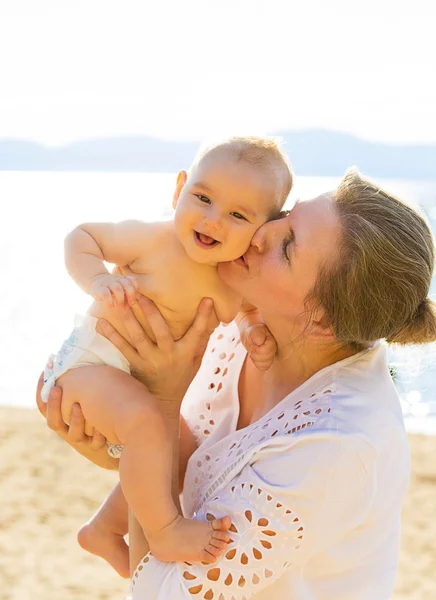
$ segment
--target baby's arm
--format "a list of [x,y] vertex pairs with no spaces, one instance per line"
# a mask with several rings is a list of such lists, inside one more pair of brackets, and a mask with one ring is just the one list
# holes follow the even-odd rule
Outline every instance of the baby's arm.
[[271,365],[275,357],[277,349],[277,344],[275,339],[264,323],[257,308],[249,303],[244,302],[241,307],[235,319],[239,329],[242,342],[256,367],[260,370],[267,370]]
[[152,224],[143,223],[138,221],[126,221],[118,223],[88,223],[80,225],[69,234],[65,241],[65,262],[68,273],[81,288],[97,300],[106,301],[109,305],[123,304],[126,297],[130,304],[134,304],[138,290],[138,283],[136,277],[130,275],[126,277],[118,274],[111,274],[104,265],[104,261],[122,266],[126,266],[147,253],[147,248],[151,250]]

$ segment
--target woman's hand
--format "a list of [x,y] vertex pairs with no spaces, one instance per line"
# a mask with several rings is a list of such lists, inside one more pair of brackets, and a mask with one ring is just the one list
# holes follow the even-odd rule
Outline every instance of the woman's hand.
[[205,298],[200,303],[196,317],[190,328],[181,339],[174,341],[166,322],[153,302],[144,296],[140,296],[138,303],[140,309],[147,320],[156,339],[156,343],[150,339],[128,306],[121,309],[120,314],[132,343],[124,339],[107,321],[99,320],[96,330],[108,339],[119,349],[129,362],[132,374],[146,385],[150,392],[163,401],[180,404],[199,367],[210,336],[219,323],[211,299]]
[[72,405],[71,421],[69,427],[63,420],[61,411],[62,391],[59,387],[54,387],[51,391],[47,403],[43,402],[41,395],[41,390],[43,386],[43,374],[41,374],[38,383],[36,394],[36,404],[42,416],[46,419],[48,427],[58,434],[58,435],[78,452],[99,466],[108,469],[117,470],[119,461],[113,458],[108,454],[106,440],[102,434],[94,430],[93,437],[85,435],[85,420],[79,404]]

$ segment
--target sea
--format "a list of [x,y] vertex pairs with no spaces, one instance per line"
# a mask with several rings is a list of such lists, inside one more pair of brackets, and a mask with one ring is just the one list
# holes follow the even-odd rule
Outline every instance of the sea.
[[[63,239],[70,230],[80,223],[92,221],[118,221],[128,219],[153,220],[170,217],[172,213],[171,203],[175,180],[175,173],[0,172],[0,204],[3,216],[0,220],[1,283],[0,288],[0,404],[14,407],[33,408],[36,382],[50,352],[55,351],[71,330],[73,315],[86,310],[91,300],[69,279],[63,264]],[[411,431],[436,434],[436,345],[392,350],[390,360],[400,395],[407,428]],[[418,204],[424,209],[436,235],[436,182],[379,179],[380,184],[406,201]],[[296,197],[307,198],[335,188],[338,178],[297,177],[289,206]],[[433,282],[431,293],[436,299],[436,278]]]

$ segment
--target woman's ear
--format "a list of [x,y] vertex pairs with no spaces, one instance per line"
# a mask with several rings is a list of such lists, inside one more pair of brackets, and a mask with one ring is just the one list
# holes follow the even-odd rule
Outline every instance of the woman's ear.
[[335,337],[331,328],[329,327],[324,327],[320,322],[314,321],[312,324],[310,331],[310,336],[314,339],[322,340],[326,342],[335,340]]
[[316,310],[310,323],[309,323],[307,332],[309,336],[313,339],[317,339],[325,341],[332,341],[336,338],[331,327],[328,323],[326,317],[320,309]]
[[181,192],[187,180],[187,172],[183,170],[179,172],[177,176],[176,187],[174,192],[172,205],[173,209],[175,209]]

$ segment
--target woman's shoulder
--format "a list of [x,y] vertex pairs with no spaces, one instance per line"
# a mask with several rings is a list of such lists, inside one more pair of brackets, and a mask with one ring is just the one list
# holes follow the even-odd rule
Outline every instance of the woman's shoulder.
[[334,375],[334,386],[335,392],[333,406],[335,425],[339,430],[347,430],[360,435],[378,448],[388,438],[401,444],[405,443],[405,428],[399,395],[389,370],[387,344],[379,342],[372,347],[356,355],[353,360],[338,365]]

